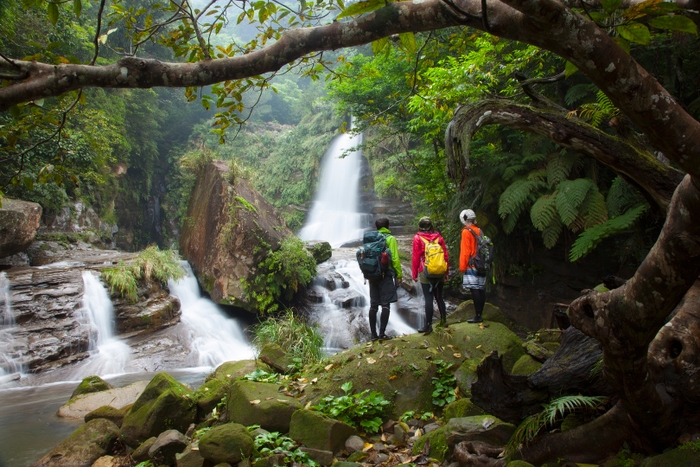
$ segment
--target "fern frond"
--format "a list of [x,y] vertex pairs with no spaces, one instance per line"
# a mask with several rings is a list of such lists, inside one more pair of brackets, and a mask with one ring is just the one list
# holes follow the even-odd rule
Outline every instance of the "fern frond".
[[589,228],[595,225],[602,224],[608,220],[608,212],[604,196],[596,189],[591,189],[585,199],[581,206],[580,211],[584,221],[583,224],[583,228]]
[[553,156],[549,161],[546,168],[547,174],[547,180],[550,187],[555,186],[567,179],[572,169],[578,160],[579,158],[578,154],[566,151],[563,151]]
[[522,210],[518,210],[517,212],[513,213],[509,213],[506,217],[502,219],[502,226],[506,234],[512,233],[516,225]]
[[546,180],[547,174],[545,169],[537,169],[539,170],[534,170],[530,172],[527,176],[527,179],[530,181],[542,182],[543,185]]
[[646,202],[637,189],[636,189],[622,178],[618,176],[613,181],[607,194],[606,201],[607,209],[611,217],[619,216],[620,215],[633,206],[637,206]]
[[524,164],[517,164],[507,167],[503,173],[503,177],[506,181],[511,179],[522,172],[526,168]]
[[540,162],[546,159],[546,154],[540,153],[531,153],[524,157],[523,156],[522,162],[525,163],[535,162]]
[[597,89],[595,85],[589,84],[577,84],[568,89],[565,98],[565,102],[567,106],[572,106],[585,99],[593,96]]
[[505,189],[499,200],[499,215],[504,218],[511,213],[520,212],[523,208],[524,205],[532,200],[532,193],[542,185],[540,182],[523,179],[519,179],[514,182]]
[[554,219],[560,222],[555,203],[556,192],[553,194],[548,194],[541,197],[534,203],[530,211],[530,216],[533,224],[538,230],[542,231],[553,222]]
[[562,220],[565,225],[570,226],[576,219],[579,214],[579,209],[590,189],[596,189],[596,185],[591,179],[583,178],[573,180],[565,180],[559,184],[556,200],[557,209]]
[[619,110],[605,93],[598,91],[596,98],[600,113],[601,111],[606,117],[610,118],[618,114]]
[[553,221],[542,231],[542,235],[544,246],[549,249],[553,248],[556,244],[558,240],[560,235],[564,228],[564,226],[559,217],[555,217]]
[[624,214],[610,219],[603,224],[599,224],[588,229],[581,233],[572,246],[569,255],[569,260],[573,262],[581,258],[589,253],[604,239],[628,229],[642,214],[646,210],[646,205],[641,205],[631,209]]

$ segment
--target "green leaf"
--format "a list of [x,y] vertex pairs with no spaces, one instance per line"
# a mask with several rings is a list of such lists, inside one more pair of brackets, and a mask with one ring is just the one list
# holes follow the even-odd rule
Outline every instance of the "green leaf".
[[21,114],[20,111],[19,106],[15,105],[14,105],[9,109],[10,113],[15,120],[17,120],[19,119]]
[[365,1],[361,1],[350,5],[339,14],[336,19],[340,19],[351,16],[358,15],[376,10],[384,6],[385,4],[384,0],[369,0]]
[[348,382],[345,382],[341,387],[341,388],[345,393],[349,392],[352,388],[353,385],[352,384],[349,380]]
[[77,17],[80,17],[82,10],[82,1],[80,0],[73,0],[73,8],[74,12]]
[[650,41],[651,37],[649,30],[645,25],[636,22],[632,22],[627,25],[618,26],[617,30],[622,37],[627,40],[631,42],[636,43],[643,45],[647,45]]
[[50,21],[54,26],[56,25],[58,20],[59,14],[58,6],[54,3],[49,3],[47,8],[48,16],[48,17]]
[[417,46],[415,41],[415,37],[413,32],[408,32],[406,33],[400,33],[399,38],[402,45],[409,54],[415,54],[417,50]]
[[372,50],[375,55],[379,55],[389,44],[389,39],[390,38],[386,37],[385,38],[379,39],[372,42]]
[[629,54],[630,52],[630,45],[629,41],[628,41],[623,38],[619,36],[613,38],[614,41],[624,50]]
[[23,182],[27,189],[31,191],[32,189],[33,191],[33,182],[32,178],[26,176],[24,177],[23,178]]
[[697,26],[692,20],[684,16],[675,15],[673,16],[662,16],[653,18],[649,21],[649,25],[655,28],[660,29],[682,32],[693,34],[697,34]]
[[603,8],[607,13],[611,13],[618,9],[621,3],[621,0],[602,0],[601,4]]
[[578,69],[575,65],[568,61],[567,60],[565,67],[565,76],[568,77],[572,76],[572,75],[578,71]]

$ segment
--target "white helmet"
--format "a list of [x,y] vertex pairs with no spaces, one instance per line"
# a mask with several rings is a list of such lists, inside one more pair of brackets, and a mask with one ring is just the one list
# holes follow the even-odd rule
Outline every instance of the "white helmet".
[[470,209],[466,209],[461,212],[459,216],[460,220],[464,225],[468,225],[468,221],[472,221],[476,220],[476,215],[474,211]]

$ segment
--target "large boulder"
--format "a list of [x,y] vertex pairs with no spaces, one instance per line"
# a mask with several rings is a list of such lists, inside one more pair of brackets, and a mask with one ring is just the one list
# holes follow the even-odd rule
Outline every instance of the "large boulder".
[[[103,407],[110,407],[117,410],[123,409],[126,406],[134,403],[143,392],[149,381],[140,381],[121,388],[113,388],[72,396],[68,402],[59,408],[57,415],[63,418],[81,419],[85,417],[89,414]],[[106,410],[102,410],[102,414],[107,414]],[[85,380],[78,387],[84,386]],[[104,416],[98,418],[109,418]],[[93,413],[93,418],[97,418]]]
[[157,373],[133,405],[124,419],[121,429],[121,433],[125,443],[132,447],[136,447],[150,437],[155,436],[166,430],[173,429],[183,432],[196,420],[196,404],[193,399],[191,389],[176,380],[166,373]]
[[329,418],[318,412],[304,409],[295,411],[292,417],[289,432],[289,436],[293,439],[306,447],[318,450],[330,451],[334,453],[339,452],[344,446],[347,439],[351,436],[358,434],[355,428],[340,421]]
[[74,433],[32,465],[32,467],[90,467],[99,458],[107,454],[113,454],[119,439],[119,428],[111,421],[104,419],[96,419],[88,422],[77,429]]
[[3,198],[0,210],[0,258],[7,257],[26,250],[31,244],[34,239],[41,220],[42,210],[41,206],[36,203],[18,200]]
[[257,265],[270,250],[276,250],[283,239],[292,234],[275,208],[239,174],[232,172],[228,163],[214,160],[200,172],[191,197],[187,215],[180,238],[181,253],[190,263],[201,285],[214,301],[221,304],[229,304],[252,310],[252,306],[246,299],[241,281],[251,279],[255,274]]
[[290,423],[293,413],[302,407],[300,402],[296,399],[279,392],[276,384],[240,380],[233,383],[228,399],[228,408],[229,418],[232,422],[239,423],[246,426],[256,424],[265,430],[285,433],[289,431]]
[[208,461],[212,465],[227,463],[231,465],[235,465],[244,459],[249,458],[253,452],[254,448],[254,442],[253,438],[248,431],[245,426],[237,423],[228,423],[213,428],[202,435],[199,441],[199,451],[202,457]]

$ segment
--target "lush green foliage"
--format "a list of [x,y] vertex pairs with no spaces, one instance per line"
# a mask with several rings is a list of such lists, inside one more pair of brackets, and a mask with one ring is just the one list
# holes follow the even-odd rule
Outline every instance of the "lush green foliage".
[[269,252],[267,256],[257,265],[257,272],[253,279],[242,281],[247,298],[253,302],[261,313],[272,313],[290,303],[296,293],[309,284],[316,275],[316,263],[314,259],[306,250],[302,241],[293,235],[283,240],[278,250]]
[[366,389],[360,393],[352,394],[352,382],[346,382],[341,387],[345,395],[335,397],[331,395],[322,398],[318,405],[314,406],[315,409],[331,417],[344,422],[368,433],[377,433],[382,423],[382,418],[386,407],[390,404],[381,393]]
[[596,408],[607,402],[607,398],[599,396],[589,396],[575,395],[573,396],[564,396],[551,401],[545,405],[543,411],[538,414],[526,418],[517,428],[506,447],[506,457],[511,459],[520,447],[533,441],[541,430],[547,427],[552,427],[563,419],[565,415],[576,411],[591,410]]
[[315,327],[311,326],[300,317],[295,315],[292,310],[288,310],[279,317],[272,317],[253,327],[254,338],[253,345],[260,350],[266,343],[275,343],[285,350],[292,359],[298,359],[307,364],[312,364],[319,361],[323,358],[323,338]]
[[307,454],[301,450],[295,441],[288,437],[277,432],[270,432],[268,433],[261,433],[256,436],[254,440],[254,444],[260,458],[267,458],[279,454],[283,455],[282,462],[286,465],[306,465],[310,467],[319,466],[316,462],[309,458]]
[[138,300],[138,280],[150,281],[155,280],[165,285],[168,280],[177,280],[184,277],[185,272],[181,266],[179,257],[174,250],[161,250],[155,246],[151,246],[141,252],[133,261],[126,263],[120,261],[116,267],[103,269],[102,274],[112,293],[120,295],[133,303]]
[[274,373],[270,373],[262,369],[257,369],[252,372],[245,375],[242,379],[250,381],[272,383],[278,383],[280,374]]
[[436,369],[435,376],[432,377],[432,387],[433,385],[432,400],[433,404],[439,407],[443,407],[457,399],[455,393],[457,386],[457,382],[451,365],[443,360],[438,360],[434,362]]

